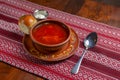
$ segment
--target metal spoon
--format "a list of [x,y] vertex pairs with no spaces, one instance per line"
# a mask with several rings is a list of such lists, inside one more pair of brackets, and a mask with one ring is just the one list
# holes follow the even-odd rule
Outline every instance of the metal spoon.
[[92,32],[85,38],[84,43],[85,48],[82,54],[82,55],[76,64],[71,71],[71,73],[76,74],[78,73],[80,66],[82,62],[83,58],[85,54],[88,49],[94,47],[97,41],[97,33],[96,32]]

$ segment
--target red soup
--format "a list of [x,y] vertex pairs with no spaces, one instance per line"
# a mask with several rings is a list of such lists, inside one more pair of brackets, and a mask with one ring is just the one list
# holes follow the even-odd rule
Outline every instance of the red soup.
[[45,44],[51,45],[52,44],[57,44],[62,42],[66,40],[68,36],[68,35],[66,31],[63,27],[60,27],[62,26],[54,23],[46,23],[48,24],[44,24],[37,27],[39,28],[34,29],[33,33],[33,37],[39,42]]

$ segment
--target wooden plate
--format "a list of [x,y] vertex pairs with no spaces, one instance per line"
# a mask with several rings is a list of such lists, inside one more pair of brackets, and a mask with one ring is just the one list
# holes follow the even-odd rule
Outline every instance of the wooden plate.
[[71,30],[72,34],[70,40],[62,49],[55,52],[52,52],[44,53],[40,51],[35,48],[33,43],[29,35],[25,35],[23,39],[23,42],[25,50],[31,55],[32,55],[32,56],[44,61],[58,61],[66,59],[73,55],[75,51],[78,47],[79,43],[78,37],[74,30]]

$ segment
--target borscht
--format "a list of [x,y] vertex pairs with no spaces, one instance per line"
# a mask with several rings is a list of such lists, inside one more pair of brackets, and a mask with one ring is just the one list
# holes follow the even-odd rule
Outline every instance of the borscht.
[[37,27],[33,30],[32,34],[35,40],[41,43],[49,45],[56,44],[60,43],[64,41],[68,38],[68,34],[70,33],[67,33],[66,28],[65,30],[64,25],[55,23],[44,23],[40,25],[37,26],[39,27]]

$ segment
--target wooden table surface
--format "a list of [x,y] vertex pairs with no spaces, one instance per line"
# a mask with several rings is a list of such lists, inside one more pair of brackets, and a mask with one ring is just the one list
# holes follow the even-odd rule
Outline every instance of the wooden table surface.
[[[76,15],[91,19],[96,21],[100,22],[116,27],[120,27],[120,0],[28,0],[34,3],[42,5],[53,8],[59,10],[70,13]],[[5,63],[1,62],[0,63],[0,80],[44,80],[44,78],[40,77],[37,76],[21,70],[11,66]]]

